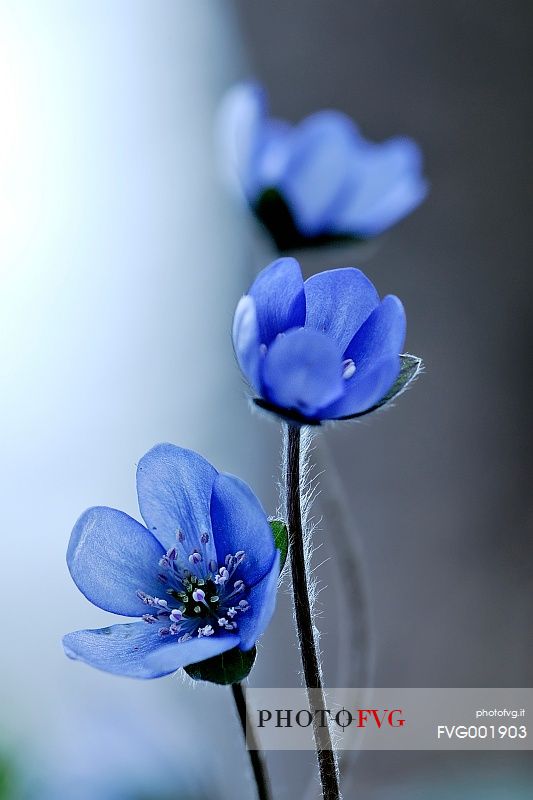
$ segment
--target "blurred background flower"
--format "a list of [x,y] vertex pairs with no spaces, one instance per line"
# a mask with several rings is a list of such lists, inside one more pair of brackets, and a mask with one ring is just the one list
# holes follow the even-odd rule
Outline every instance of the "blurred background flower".
[[326,110],[313,113],[296,126],[269,116],[265,91],[259,84],[243,83],[232,88],[223,100],[219,119],[220,161],[229,183],[241,191],[258,218],[267,228],[278,248],[283,251],[343,239],[366,239],[379,235],[407,215],[422,202],[427,192],[427,183],[422,173],[422,155],[415,142],[405,137],[396,137],[380,143],[373,143],[365,139],[351,119],[339,111]]

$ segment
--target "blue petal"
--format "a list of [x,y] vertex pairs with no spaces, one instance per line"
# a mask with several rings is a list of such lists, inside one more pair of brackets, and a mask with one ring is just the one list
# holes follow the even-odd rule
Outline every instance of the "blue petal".
[[254,164],[261,141],[266,112],[266,98],[264,90],[257,84],[251,82],[239,84],[228,91],[222,101],[218,117],[218,138],[220,146],[220,159],[222,168],[229,182],[236,188],[242,190],[249,199],[253,199],[255,188]]
[[400,366],[399,353],[403,350],[406,328],[405,312],[401,300],[390,294],[383,300],[357,332],[347,349],[345,355],[353,360],[356,366],[356,370],[353,376],[345,382],[345,395],[324,412],[330,418],[349,416],[367,410],[380,400],[391,387],[399,374]]
[[314,275],[305,282],[305,290],[307,311],[305,326],[327,333],[335,339],[343,353],[358,329],[379,304],[379,297],[375,288],[368,278],[357,268],[343,268],[321,272]]
[[260,381],[259,377],[260,349],[259,331],[254,300],[250,295],[243,296],[237,306],[234,317],[232,336],[235,354],[242,372],[256,392],[259,392]]
[[278,188],[286,170],[291,151],[290,147],[292,126],[284,120],[269,118],[265,119],[258,136],[258,141],[255,156],[251,166],[250,187],[251,201],[257,200],[261,191],[270,188]]
[[267,400],[282,408],[298,411],[302,415],[311,419],[315,417],[321,409],[333,402],[343,393],[344,387],[342,379],[342,354],[334,339],[323,333],[307,328],[301,328],[292,330],[276,339],[267,352],[262,371],[263,393]]
[[331,229],[339,233],[352,233],[364,236],[373,236],[379,234],[405,216],[420,204],[427,193],[427,183],[421,173],[421,151],[414,142],[406,138],[394,138],[382,144],[366,143],[354,152],[353,163],[350,172],[351,185],[332,219]]
[[73,659],[82,661],[98,669],[122,676],[147,679],[161,677],[189,664],[214,656],[239,644],[239,636],[215,636],[204,638],[194,638],[186,642],[179,643],[174,637],[160,637],[159,632],[160,625],[141,622],[127,624],[120,624],[100,629],[78,631],[66,635],[63,639],[63,645],[67,656]]
[[266,629],[272,617],[275,607],[280,566],[280,554],[277,550],[271,570],[252,590],[248,599],[250,606],[249,610],[243,614],[238,616],[238,632],[241,640],[240,649],[246,651],[253,647],[256,642]]
[[208,560],[214,556],[209,508],[213,483],[218,473],[212,465],[195,452],[169,444],[159,444],[152,448],[140,461],[137,470],[137,487],[140,511],[149,529],[159,540],[166,550],[176,545],[176,533],[180,531],[185,535],[184,547],[187,553],[191,553],[197,547],[202,533],[208,533],[209,539],[206,550]]
[[353,377],[348,382],[345,395],[331,406],[323,411],[323,418],[334,419],[351,416],[367,410],[381,400],[392,386],[400,371],[400,357],[396,355],[375,363],[373,367],[358,375],[357,370]]
[[217,633],[209,637],[196,637],[186,642],[172,644],[158,649],[148,656],[146,663],[147,668],[156,669],[162,674],[167,674],[181,667],[196,663],[211,658],[236,647],[240,645],[240,636],[233,634],[223,634]]
[[245,558],[239,569],[239,577],[249,586],[253,586],[265,576],[270,569],[276,552],[271,529],[264,510],[259,501],[246,483],[231,475],[221,474],[215,479],[211,500],[211,514],[213,530],[219,564],[224,564],[225,556],[240,551],[245,551]]
[[140,616],[147,609],[135,593],[139,590],[157,596],[161,591],[161,585],[157,580],[158,562],[164,552],[161,545],[146,528],[123,512],[105,507],[94,507],[84,512],[74,526],[67,551],[67,563],[73,579],[80,590],[92,603],[111,612],[127,616]]
[[291,139],[291,148],[292,154],[286,169],[286,173],[279,187],[292,210],[298,230],[309,236],[317,235],[327,230],[330,213],[342,194],[348,177],[352,153],[358,138],[357,130],[351,120],[340,112],[330,111],[322,111],[310,116],[294,129]]
[[387,295],[356,333],[346,351],[346,357],[352,359],[356,365],[356,375],[371,368],[378,362],[390,357],[396,356],[403,351],[406,332],[406,320],[405,313],[402,303],[396,296]]
[[280,258],[262,270],[254,282],[249,292],[255,302],[259,330],[260,342],[268,346],[275,336],[281,332],[304,324],[305,316],[305,300],[303,280],[300,267],[297,261],[292,258]]

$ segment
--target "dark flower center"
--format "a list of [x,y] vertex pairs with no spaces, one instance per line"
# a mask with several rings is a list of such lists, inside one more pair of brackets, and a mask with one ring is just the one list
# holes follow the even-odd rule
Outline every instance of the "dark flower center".
[[150,611],[141,617],[149,624],[161,624],[159,631],[160,636],[176,636],[179,642],[187,641],[194,637],[206,637],[225,632],[235,632],[238,628],[237,618],[251,609],[247,598],[249,591],[244,581],[237,577],[239,567],[245,558],[245,553],[241,551],[226,556],[222,566],[208,557],[206,546],[209,542],[209,536],[206,532],[199,536],[199,547],[190,552],[186,547],[184,535],[178,530],[176,537],[176,545],[168,550],[160,559],[158,577],[166,598],[152,596],[139,589],[137,595],[145,605],[150,606]]
[[[205,580],[194,575],[191,575],[183,580],[183,591],[172,589],[167,590],[168,594],[181,604],[182,612],[184,617],[201,618],[205,618],[216,612],[220,603],[220,597],[215,583],[210,579]],[[203,602],[199,602],[193,595],[199,588],[204,595]]]

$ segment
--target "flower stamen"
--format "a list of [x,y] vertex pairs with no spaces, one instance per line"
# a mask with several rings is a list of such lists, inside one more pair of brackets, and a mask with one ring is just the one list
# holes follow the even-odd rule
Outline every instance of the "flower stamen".
[[356,370],[356,365],[352,359],[346,359],[343,363],[343,369],[342,376],[344,380],[349,380],[355,374]]
[[[248,591],[244,581],[234,575],[246,557],[243,550],[226,556],[222,566],[212,559],[208,562],[206,547],[210,536],[204,532],[199,538],[203,551],[185,549],[178,531],[177,540],[183,547],[183,559],[181,563],[175,547],[169,549],[159,561],[159,566],[165,571],[156,576],[169,587],[165,590],[170,600],[158,598],[139,590],[136,595],[153,610],[141,618],[150,625],[167,618],[168,624],[159,630],[159,636],[178,636],[178,642],[187,641],[196,634],[200,638],[215,635],[217,631],[235,631],[238,627],[236,617],[250,608],[248,601],[243,598],[234,605],[230,605],[231,599]],[[204,572],[206,562],[210,570]]]

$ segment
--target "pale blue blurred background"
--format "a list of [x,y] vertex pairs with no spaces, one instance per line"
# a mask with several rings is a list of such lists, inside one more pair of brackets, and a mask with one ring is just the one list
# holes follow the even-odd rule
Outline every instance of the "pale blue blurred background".
[[[199,450],[221,468],[254,478],[256,459],[248,449],[256,428],[247,414],[228,336],[234,303],[250,279],[239,243],[238,227],[215,175],[212,128],[217,99],[235,72],[240,55],[228,7],[215,2],[4,2],[0,3],[0,374],[2,533],[0,540],[0,598],[4,612],[0,678],[1,736],[8,748],[22,755],[26,772],[42,772],[38,759],[50,765],[50,771],[100,775],[104,770],[147,772],[163,784],[181,785],[181,774],[220,786],[217,797],[249,797],[246,787],[227,786],[227,762],[247,765],[227,691],[183,688],[177,681],[134,683],[99,673],[65,659],[59,640],[67,630],[109,624],[109,616],[89,604],[75,588],[65,566],[65,550],[72,525],[85,506],[105,503],[138,516],[135,488],[135,463],[156,441],[169,440]],[[102,796],[73,782],[64,797]]]

